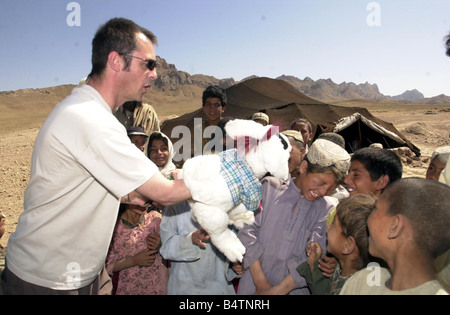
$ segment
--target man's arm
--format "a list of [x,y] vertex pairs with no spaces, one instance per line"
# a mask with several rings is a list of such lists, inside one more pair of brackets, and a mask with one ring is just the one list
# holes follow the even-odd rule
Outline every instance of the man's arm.
[[[146,202],[149,200],[155,201],[165,206],[177,204],[187,200],[191,198],[191,194],[189,190],[186,186],[183,180],[167,180],[164,176],[157,172],[146,182],[135,190],[137,192],[142,195],[142,201]],[[134,194],[131,196],[136,199],[135,201],[139,200],[139,196],[134,197]],[[130,203],[135,203],[137,202],[132,202],[132,198],[130,198]]]

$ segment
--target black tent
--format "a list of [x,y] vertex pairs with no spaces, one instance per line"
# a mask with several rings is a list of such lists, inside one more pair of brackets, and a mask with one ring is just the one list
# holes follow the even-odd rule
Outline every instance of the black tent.
[[[418,156],[420,156],[420,149],[413,144],[391,124],[372,115],[366,108],[358,107],[346,107],[327,104],[313,99],[296,90],[293,86],[282,80],[266,78],[258,78],[248,80],[230,87],[226,90],[228,101],[224,116],[245,119],[250,119],[254,112],[263,112],[269,115],[271,124],[278,125],[281,131],[290,128],[291,122],[297,118],[304,118],[311,122],[313,129],[314,139],[324,132],[337,132],[345,138],[347,152],[351,153],[359,148],[368,146],[372,143],[381,143],[385,148],[408,147]],[[194,127],[194,118],[200,118],[205,119],[201,107],[200,109],[164,122],[161,129],[174,143],[179,139],[172,137],[172,130],[177,126],[187,126],[192,132]]]

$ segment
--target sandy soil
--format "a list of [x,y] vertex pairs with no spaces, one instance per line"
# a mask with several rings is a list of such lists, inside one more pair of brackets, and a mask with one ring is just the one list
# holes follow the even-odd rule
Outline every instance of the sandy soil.
[[[39,128],[32,128],[5,134],[0,137],[0,210],[6,217],[6,231],[0,242],[5,246],[16,227],[19,215],[23,210],[23,198],[25,189],[29,179],[31,155],[33,147]],[[450,111],[433,110],[435,111],[392,112],[386,111],[372,113],[378,117],[392,123],[413,143],[421,149],[422,155],[418,160],[408,156],[408,152],[401,153],[404,164],[404,177],[416,176],[424,177],[429,161],[429,157],[437,146],[450,145]]]

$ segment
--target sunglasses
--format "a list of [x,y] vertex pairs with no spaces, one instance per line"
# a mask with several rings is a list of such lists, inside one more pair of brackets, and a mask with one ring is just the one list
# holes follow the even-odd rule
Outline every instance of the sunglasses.
[[151,59],[147,59],[131,55],[132,54],[125,54],[128,56],[139,59],[145,62],[147,62],[147,68],[151,71],[155,69],[157,65],[157,64],[156,60]]

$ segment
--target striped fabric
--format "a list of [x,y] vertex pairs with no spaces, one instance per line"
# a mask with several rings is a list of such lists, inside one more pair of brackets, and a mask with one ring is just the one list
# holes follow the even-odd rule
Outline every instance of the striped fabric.
[[234,206],[236,206],[241,203],[245,206],[247,210],[254,211],[258,209],[261,201],[261,185],[259,179],[255,177],[252,171],[244,159],[241,158],[237,153],[236,149],[232,149],[224,151],[219,154],[221,158],[221,170],[220,172],[227,184],[231,193]]

